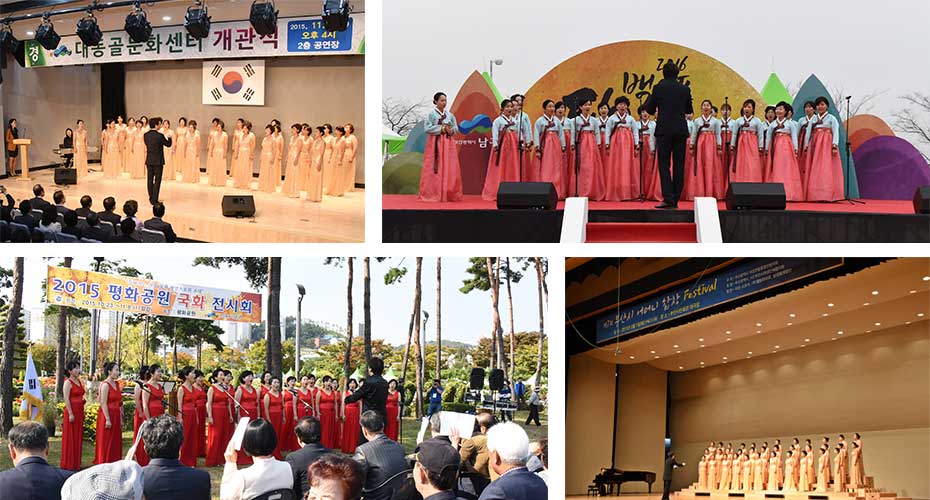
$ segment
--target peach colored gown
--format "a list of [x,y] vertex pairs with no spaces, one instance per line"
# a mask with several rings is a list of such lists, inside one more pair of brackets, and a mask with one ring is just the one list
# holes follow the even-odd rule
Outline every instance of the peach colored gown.
[[226,162],[228,146],[228,135],[225,131],[221,131],[214,134],[211,150],[208,153],[207,170],[209,182],[211,186],[225,187],[227,180],[227,166]]
[[699,472],[698,485],[698,489],[702,490],[706,489],[707,483],[707,463],[703,456],[699,462],[698,468]]
[[300,180],[303,176],[298,161],[301,150],[301,137],[299,134],[291,136],[287,149],[287,155],[284,167],[284,182],[282,188],[282,194],[291,197],[298,197],[301,189]]
[[797,486],[795,482],[795,476],[794,472],[796,471],[794,457],[793,455],[786,460],[785,465],[785,482],[783,486],[783,491],[797,491]]
[[742,462],[742,472],[741,491],[747,491],[751,489],[752,469],[752,461],[749,459],[747,459]]
[[234,169],[233,173],[234,187],[244,189],[249,189],[252,181],[253,167],[253,159],[252,155],[254,150],[256,140],[253,132],[247,134],[243,134],[238,143],[238,157],[234,162]]
[[172,147],[165,147],[163,148],[165,160],[165,164],[164,168],[162,181],[175,180],[175,173],[176,169],[175,164],[174,144],[176,141],[176,137],[173,130],[168,129],[165,133],[166,138],[170,138],[172,141]]
[[[258,189],[264,192],[271,193],[275,192],[277,187],[275,167],[276,149],[275,139],[271,136],[265,136],[261,144],[260,167]],[[278,173],[277,178],[281,178]]]
[[723,490],[728,488],[730,483],[730,460],[725,458],[724,458],[721,465],[720,470],[720,478],[718,486],[718,489]]
[[708,490],[713,490],[717,489],[717,485],[715,481],[717,476],[717,461],[713,458],[707,462],[707,470],[708,480],[706,486]]
[[186,127],[183,128],[179,127],[176,132],[176,138],[174,142],[175,147],[174,162],[175,176],[172,177],[172,180],[176,180],[176,175],[180,174],[183,180],[184,169],[186,164],[187,150],[187,146],[189,131]]
[[840,492],[845,491],[847,474],[847,454],[843,451],[835,455],[835,471],[833,487],[835,492]]
[[322,139],[314,140],[310,135],[303,140],[300,160],[301,166],[301,171],[305,173],[303,177],[304,181],[304,189],[307,193],[307,201],[320,202],[323,196],[323,169],[322,162],[325,145]]
[[764,476],[765,464],[764,459],[760,457],[754,460],[754,468],[753,487],[753,491],[763,491],[765,486],[764,481]]
[[331,166],[331,160],[336,139],[332,134],[327,136],[323,136],[324,146],[324,152],[321,165],[322,171],[322,184],[324,188],[329,186],[332,178],[334,176],[335,172]]
[[277,174],[277,178],[275,182],[276,185],[280,185],[282,181],[284,157],[284,153],[285,143],[283,134],[278,134],[273,136],[275,140],[275,156],[274,163]]
[[183,164],[182,175],[184,183],[200,183],[200,156],[201,136],[199,131],[195,130],[192,135],[187,138],[186,143],[185,160]]
[[800,492],[805,492],[810,490],[810,481],[809,468],[810,456],[801,458],[799,463],[800,467],[799,483],[798,488]]
[[344,160],[343,160],[345,172],[344,183],[344,192],[349,192],[354,191],[356,174],[358,144],[358,140],[354,133],[352,135],[348,135],[345,137],[346,143],[346,148]]
[[79,182],[87,175],[88,171],[87,130],[76,130],[74,133],[74,140],[73,144],[74,148],[74,164],[76,172],[77,182]]
[[849,485],[851,489],[857,489],[865,486],[865,482],[864,463],[862,455],[862,448],[861,447],[852,447],[852,455],[850,473],[849,471],[850,481]]
[[120,172],[129,172],[130,156],[130,143],[128,125],[117,125],[117,140],[119,151],[118,162],[120,166]]
[[816,491],[821,492],[827,491],[829,480],[830,463],[828,454],[824,452],[818,459],[817,484]]
[[333,151],[329,167],[333,172],[329,185],[325,192],[331,196],[343,196],[345,189],[345,176],[347,175],[346,156],[347,142],[345,138],[335,139],[333,146]]
[[146,147],[144,141],[144,135],[142,129],[137,129],[132,135],[131,167],[130,174],[131,178],[136,179],[141,179],[146,178],[146,168],[145,164],[146,158]]
[[113,130],[102,133],[106,143],[103,146],[104,150],[102,154],[102,166],[105,178],[110,179],[118,179],[121,175],[121,155],[119,147],[119,131]]
[[740,491],[740,482],[742,470],[742,461],[736,458],[731,461],[731,484],[729,485],[729,489],[735,491]]
[[767,486],[767,490],[772,491],[776,491],[779,489],[778,482],[778,460],[777,456],[769,459],[768,469],[769,469]]

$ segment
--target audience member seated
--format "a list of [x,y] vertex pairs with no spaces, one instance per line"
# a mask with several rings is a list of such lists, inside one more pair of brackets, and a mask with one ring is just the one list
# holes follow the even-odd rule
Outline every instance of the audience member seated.
[[79,215],[77,216],[87,218],[90,214],[95,213],[90,209],[93,203],[93,199],[88,195],[83,195],[80,200],[80,207],[74,211]]
[[83,230],[83,237],[86,238],[95,240],[106,243],[110,241],[111,235],[110,231],[99,224],[99,220],[98,214],[92,212],[85,218],[86,229]]
[[548,468],[548,439],[544,439],[540,441],[540,452],[539,456],[541,461],[542,466],[542,470],[536,473],[540,477],[541,477],[548,486],[549,473]]
[[115,229],[119,228],[122,217],[115,213],[116,201],[113,197],[106,197],[103,202],[104,211],[98,214],[100,221],[104,221],[109,222],[113,225]]
[[138,237],[136,231],[136,225],[134,220],[130,218],[127,218],[119,223],[120,233],[116,238],[110,241],[117,243],[140,243],[141,241]]
[[167,243],[173,243],[177,241],[177,237],[172,228],[171,224],[162,220],[166,210],[165,205],[161,202],[157,202],[152,206],[153,215],[154,217],[146,221],[143,225],[146,229],[162,232],[165,235]]
[[[312,464],[308,469],[309,481],[309,499],[342,500],[356,500],[361,498],[363,479],[363,475],[360,465],[350,458],[332,454],[324,456]],[[371,498],[366,495],[365,500]]]
[[58,211],[53,207],[46,207],[43,211],[42,216],[39,222],[38,230],[49,235],[53,235],[62,231],[61,225],[58,221]]
[[530,455],[527,461],[526,465],[528,470],[533,473],[537,473],[543,469],[540,457],[541,447],[541,443],[538,441],[534,441],[529,444]]
[[72,210],[65,205],[66,201],[65,193],[61,190],[57,190],[53,195],[53,199],[55,203],[55,207],[58,213],[64,215]]
[[8,222],[12,222],[12,211],[15,207],[15,201],[13,197],[6,191],[5,187],[0,186],[0,194],[5,195],[5,201],[0,197],[0,219]]
[[20,228],[16,228],[18,229],[12,230],[10,238],[12,243],[30,243],[31,239],[30,233]]
[[31,232],[36,227],[38,222],[35,217],[31,212],[33,207],[31,200],[22,200],[19,205],[20,215],[14,218],[13,222],[28,226]]
[[477,432],[473,433],[471,438],[462,441],[461,446],[459,451],[462,462],[470,467],[465,470],[473,470],[487,479],[491,479],[489,468],[489,453],[487,447],[487,432],[495,424],[493,415],[489,413],[481,413],[476,416],[476,422]]
[[74,474],[67,479],[61,489],[61,500],[140,500],[144,499],[143,471],[139,464],[131,460],[121,460],[114,462],[93,466]]
[[31,201],[31,205],[33,209],[41,211],[48,207],[52,207],[51,203],[50,203],[44,199],[45,192],[43,187],[39,184],[35,184],[33,188],[33,192],[35,196]]
[[416,489],[422,496],[424,500],[456,500],[457,496],[454,490],[460,465],[460,457],[457,451],[443,439],[430,439],[420,443],[415,452],[415,462],[413,470],[413,478]]
[[309,466],[323,456],[332,452],[320,444],[321,430],[320,421],[315,416],[301,418],[296,425],[295,433],[302,448],[287,455],[285,460],[291,467],[294,479],[294,499],[301,499],[305,497],[309,487],[307,471]]
[[47,460],[49,448],[47,431],[44,425],[37,422],[26,421],[13,427],[8,434],[9,452],[14,467],[0,472],[0,490],[3,500],[59,500],[63,483],[73,473],[49,465]]
[[512,422],[505,422],[494,426],[487,432],[487,445],[490,453],[489,465],[499,476],[484,489],[478,500],[530,500],[548,497],[548,489],[543,479],[527,470],[526,464],[529,454],[529,447],[528,436],[520,426]]
[[143,468],[144,495],[147,499],[172,500],[210,500],[210,477],[208,472],[185,466],[179,460],[179,452],[183,439],[183,425],[174,417],[164,414],[147,421],[141,431],[145,450],[150,460],[148,465]]
[[[369,410],[361,414],[360,421],[363,434],[368,442],[357,447],[354,459],[360,463],[364,473],[366,490],[373,490],[398,473],[408,469],[405,457],[405,451],[402,445],[390,439],[383,433],[384,425],[381,415],[375,411]],[[366,500],[387,500],[391,498],[389,492],[375,492],[370,495],[366,495]]]
[[293,474],[289,464],[277,460],[273,456],[278,440],[272,424],[262,418],[249,422],[242,441],[242,448],[253,460],[253,466],[239,470],[237,466],[238,454],[234,447],[234,443],[231,439],[224,454],[226,462],[224,468],[220,490],[220,500],[248,500],[268,492],[285,489],[293,490]]
[[143,227],[142,221],[137,217],[138,209],[138,204],[136,200],[128,200],[123,204],[124,219],[127,218],[131,219],[135,222],[137,231]]
[[61,232],[72,235],[79,239],[83,236],[83,230],[78,226],[79,221],[77,212],[72,211],[68,211],[64,216],[64,226]]

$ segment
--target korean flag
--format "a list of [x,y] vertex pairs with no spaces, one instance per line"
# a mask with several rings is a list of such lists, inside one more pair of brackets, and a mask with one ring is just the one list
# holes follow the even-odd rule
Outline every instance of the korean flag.
[[203,105],[244,105],[263,106],[265,89],[265,60],[219,60],[203,62]]

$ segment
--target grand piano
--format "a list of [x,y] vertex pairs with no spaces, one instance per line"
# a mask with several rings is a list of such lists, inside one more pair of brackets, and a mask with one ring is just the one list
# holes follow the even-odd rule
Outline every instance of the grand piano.
[[597,490],[599,496],[604,496],[614,494],[614,488],[616,485],[616,495],[620,496],[621,485],[625,482],[643,481],[648,484],[649,493],[651,493],[651,488],[656,479],[656,473],[647,471],[628,471],[610,468],[602,468],[600,472],[594,477],[594,484]]

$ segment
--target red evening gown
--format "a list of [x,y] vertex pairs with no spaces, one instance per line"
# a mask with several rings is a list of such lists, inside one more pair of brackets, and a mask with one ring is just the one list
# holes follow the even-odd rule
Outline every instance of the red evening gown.
[[387,421],[385,425],[385,433],[387,437],[395,441],[398,441],[399,429],[398,421],[399,407],[399,391],[395,391],[392,395],[389,391],[386,403],[386,411]]
[[82,383],[75,383],[72,380],[69,400],[74,416],[74,422],[69,422],[69,413],[66,406],[64,411],[62,427],[62,447],[60,469],[76,471],[80,470],[81,462],[82,440],[84,416],[84,399],[85,389]]
[[319,416],[322,432],[322,437],[321,442],[323,446],[330,449],[337,449],[339,444],[337,441],[338,431],[336,424],[336,417],[335,402],[336,392],[331,392],[327,393],[325,390],[321,390],[320,397],[319,412]]
[[196,411],[198,419],[197,431],[198,457],[206,457],[206,418],[207,414],[206,409],[206,390],[200,387],[194,386],[195,402]]
[[197,467],[198,443],[197,430],[199,425],[196,404],[196,394],[193,389],[189,390],[182,385],[179,389],[184,391],[181,409],[182,415],[182,423],[184,431],[183,435],[183,439],[180,451],[180,461],[185,465],[192,467]]
[[[146,383],[145,386],[149,392],[149,415],[153,418],[164,414],[164,405],[163,400],[164,396],[164,392],[160,383],[158,384]],[[147,465],[149,459],[144,449],[144,445],[139,445],[136,450],[136,460],[141,465],[143,459]],[[140,407],[139,412],[139,417],[144,420],[144,412]],[[138,432],[138,426],[135,431]],[[141,427],[141,420],[139,423]]]
[[312,409],[314,394],[313,390],[298,390],[297,414],[299,419],[313,415]]
[[283,426],[284,436],[284,445],[281,451],[293,451],[299,448],[294,430],[295,429],[294,410],[294,394],[288,390],[286,390],[282,393],[284,398],[284,405],[283,409],[285,418],[285,422]]
[[[277,437],[277,443],[273,452],[273,456],[279,460],[282,458],[281,453],[285,445],[285,432],[283,419],[283,405],[281,392],[276,397],[270,390],[266,394],[269,400],[267,415],[267,419],[273,427]],[[262,405],[264,410],[264,401]]]
[[[135,442],[142,424],[145,420],[142,405],[142,394],[140,394],[140,399],[135,409],[133,419],[134,423],[133,428],[133,442]],[[144,449],[144,445],[140,444],[137,448],[135,454],[135,461],[141,466],[146,466],[149,462],[149,458]]]
[[423,163],[420,180],[418,199],[423,201],[442,202],[449,201],[453,202],[462,200],[462,178],[457,146],[454,137],[443,134],[427,136]]
[[[344,453],[354,453],[358,446],[359,436],[361,431],[359,422],[361,405],[360,401],[345,404],[345,419],[343,423],[342,430],[341,448]],[[344,397],[351,395],[353,391],[345,391]]]
[[[259,391],[249,386],[239,385],[242,391],[240,403],[242,407],[238,418],[248,418],[250,421],[259,418]],[[247,465],[253,463],[252,458],[243,450],[239,450],[237,462],[238,465]]]
[[230,421],[229,404],[230,406],[229,396],[215,384],[213,387],[213,398],[211,408],[213,419],[213,423],[207,426],[207,436],[205,466],[209,467],[222,465],[225,461],[223,454],[224,454],[228,441],[231,436],[230,427],[234,425]]
[[[110,463],[122,459],[122,431],[121,427],[122,397],[118,383],[105,382],[109,387],[106,407],[98,409],[96,450],[94,464]],[[111,427],[107,429],[104,411],[108,412],[111,422]]]
[[834,153],[832,149],[833,140],[832,131],[828,128],[818,128],[813,131],[808,152],[809,160],[805,184],[806,188],[805,197],[806,201],[836,201],[844,198],[844,175],[839,153]]
[[262,385],[259,392],[258,401],[259,406],[258,409],[258,417],[268,420],[268,416],[264,414],[264,397],[268,392],[268,388]]

